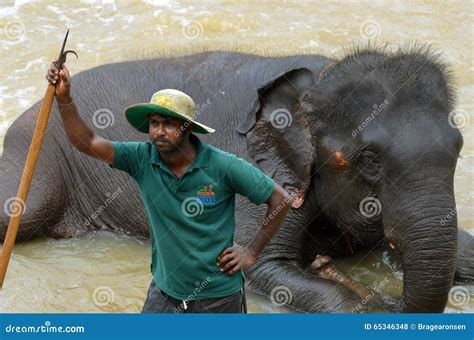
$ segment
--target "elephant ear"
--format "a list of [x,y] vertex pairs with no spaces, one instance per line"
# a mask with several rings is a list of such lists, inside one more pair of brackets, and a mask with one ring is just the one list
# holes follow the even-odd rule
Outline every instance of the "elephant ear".
[[315,152],[308,117],[304,111],[300,101],[302,95],[316,84],[312,71],[304,68],[292,70],[278,76],[259,88],[256,97],[246,118],[237,128],[238,132],[247,136],[247,145],[249,154],[263,171],[270,176],[288,192],[294,197],[292,208],[299,208],[303,203],[304,197],[310,184],[312,167],[314,163]]

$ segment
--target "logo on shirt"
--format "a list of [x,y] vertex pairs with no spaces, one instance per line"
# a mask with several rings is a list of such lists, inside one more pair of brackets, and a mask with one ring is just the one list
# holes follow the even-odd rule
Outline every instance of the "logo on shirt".
[[211,205],[215,205],[217,203],[216,200],[217,199],[216,194],[213,190],[213,186],[214,185],[210,184],[206,186],[203,186],[198,190],[196,198],[200,200],[202,204],[207,206]]

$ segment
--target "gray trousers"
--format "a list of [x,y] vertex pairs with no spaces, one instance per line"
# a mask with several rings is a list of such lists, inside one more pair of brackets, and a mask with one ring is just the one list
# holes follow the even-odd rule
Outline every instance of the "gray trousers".
[[147,296],[141,313],[247,313],[247,307],[246,305],[245,290],[244,286],[240,291],[227,296],[216,298],[211,298],[189,301],[185,301],[173,298],[158,288],[152,280],[148,290]]

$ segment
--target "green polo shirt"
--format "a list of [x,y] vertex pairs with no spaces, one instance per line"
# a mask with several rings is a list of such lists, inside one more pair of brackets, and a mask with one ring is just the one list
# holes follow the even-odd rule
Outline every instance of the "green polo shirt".
[[234,155],[204,143],[195,135],[190,134],[190,140],[197,145],[197,154],[195,160],[178,179],[160,158],[157,148],[151,141],[143,142],[113,142],[115,153],[112,167],[125,171],[136,181],[147,213],[149,223],[152,255],[152,273],[156,285],[166,293],[175,298],[183,300],[194,300],[225,296],[237,292],[242,286],[242,270],[230,276],[220,272],[215,260],[222,251],[233,244],[235,224],[235,193],[246,197],[255,204],[260,205],[270,197],[274,187],[274,180],[245,160]]

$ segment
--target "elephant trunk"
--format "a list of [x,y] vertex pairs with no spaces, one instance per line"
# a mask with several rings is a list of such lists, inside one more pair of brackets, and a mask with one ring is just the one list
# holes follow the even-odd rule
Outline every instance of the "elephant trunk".
[[427,180],[421,175],[409,181],[403,180],[404,186],[392,185],[385,189],[381,196],[382,202],[387,202],[382,206],[385,237],[396,247],[401,258],[403,273],[403,291],[401,299],[396,309],[400,312],[443,312],[447,302],[449,291],[452,285],[454,276],[457,247],[457,222],[451,174],[450,180],[446,180],[446,171],[443,176],[434,176]]

